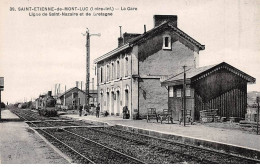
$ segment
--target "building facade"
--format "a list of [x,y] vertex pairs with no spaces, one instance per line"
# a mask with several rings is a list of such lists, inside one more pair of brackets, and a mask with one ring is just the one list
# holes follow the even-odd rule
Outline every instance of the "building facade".
[[[77,87],[73,87],[68,90],[60,95],[59,96],[57,101],[61,108],[74,109],[79,109],[77,108],[81,105],[84,106],[85,102],[85,92],[80,89]],[[90,90],[89,93],[89,98],[90,96],[89,102],[91,107],[97,106],[97,91],[95,90]]]
[[[247,83],[255,83],[256,79],[251,76],[224,62],[216,65],[207,66],[193,69],[187,69],[186,76],[186,107],[187,111],[191,111],[190,114],[193,120],[200,120],[200,111],[205,110],[210,110],[212,109],[217,110],[217,115],[221,117],[225,117],[228,119],[231,117],[244,118],[246,113],[247,105]],[[162,86],[168,86],[168,110],[172,112],[173,119],[178,121],[182,117],[183,107],[183,102],[184,94],[183,90],[184,72],[176,74],[162,82]]]
[[154,28],[148,31],[144,28],[144,34],[125,33],[118,38],[118,48],[117,48],[94,60],[94,62],[97,66],[97,76],[98,100],[102,111],[107,111],[111,115],[121,116],[123,107],[127,105],[130,112],[130,117],[133,118],[133,114],[138,112],[141,117],[146,115],[147,111],[147,108],[156,108],[157,112],[161,111],[168,108],[168,87],[161,87],[161,80],[162,80],[178,70],[184,65],[190,68],[196,68],[199,64],[199,51],[206,48],[177,27],[177,16],[173,15],[154,15]]

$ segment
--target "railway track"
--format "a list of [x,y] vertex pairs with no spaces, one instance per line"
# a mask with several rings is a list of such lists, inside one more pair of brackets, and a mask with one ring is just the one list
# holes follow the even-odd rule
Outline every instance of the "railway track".
[[[90,163],[94,164],[96,163],[101,164],[105,163],[106,164],[141,164],[146,163],[126,154],[120,152],[109,147],[96,142],[96,141],[89,139],[85,137],[68,131],[64,129],[60,129],[56,128],[57,129],[37,129],[38,132],[46,138],[53,144],[57,147],[71,156],[74,162],[81,163]],[[19,117],[26,121],[34,127],[38,127],[37,123],[30,121],[21,114],[15,112]],[[58,124],[54,125],[53,123],[59,123],[52,120],[52,123],[44,121],[45,125],[50,127],[50,126],[54,127]],[[32,120],[36,119],[31,116],[24,114]],[[43,127],[44,125],[40,126]]]
[[[195,157],[199,159],[204,163],[228,163],[232,164],[236,163],[253,164],[260,163],[260,160],[241,156],[235,154],[227,153],[216,150],[201,147],[183,143],[172,141],[174,140],[169,140],[155,137],[143,134],[129,132],[121,130],[114,128],[107,128],[107,130],[103,130],[106,128],[100,129],[96,129],[92,128],[93,130],[101,132],[121,138],[139,143],[145,144],[154,148],[162,150],[169,151],[193,158],[195,158]],[[151,144],[154,143],[156,144]]]
[[45,120],[56,120],[59,118],[51,117],[47,117],[41,116],[37,113],[31,112],[33,111],[24,110],[20,111],[16,110],[12,110],[13,113],[19,116],[23,116],[23,118],[25,118],[29,121]]
[[[53,141],[56,146],[69,154],[74,155],[74,159],[79,163],[154,163],[192,163],[213,164],[217,163],[224,164],[234,164],[238,163],[247,164],[251,164],[260,163],[260,160],[241,156],[234,154],[219,151],[174,141],[155,137],[143,134],[135,133],[114,128],[114,127],[107,128],[75,127],[68,127],[74,122],[70,121],[61,122],[58,120],[44,120],[39,123],[37,122],[28,122],[31,126],[38,127],[52,127],[52,128],[41,130],[37,129],[37,131],[50,140]],[[81,154],[89,159],[80,158],[80,153]],[[32,116],[26,113],[28,117],[35,120]],[[63,125],[62,129],[58,128]],[[98,154],[103,156],[96,156]],[[75,143],[81,143],[76,145]],[[103,155],[99,151],[103,152]],[[123,162],[122,159],[126,159]],[[86,146],[88,150],[85,149]]]
[[205,164],[215,164],[219,163],[216,161],[212,161],[198,156],[199,155],[194,155],[189,152],[185,152],[182,148],[175,147],[169,147],[169,145],[165,146],[159,138],[157,141],[158,142],[153,142],[149,141],[151,138],[151,136],[146,136],[146,138],[144,139],[140,139],[138,135],[134,137],[132,133],[131,136],[127,135],[124,134],[128,132],[122,131],[119,133],[115,133],[110,131],[110,128],[108,131],[94,128],[92,128],[92,130],[104,133],[108,135],[114,136],[118,138],[122,138],[123,140],[127,140],[135,143],[139,145],[144,145],[148,147],[152,150],[154,150],[162,153],[165,154],[165,153],[172,154],[176,155],[177,154],[185,159],[194,160],[199,163]]

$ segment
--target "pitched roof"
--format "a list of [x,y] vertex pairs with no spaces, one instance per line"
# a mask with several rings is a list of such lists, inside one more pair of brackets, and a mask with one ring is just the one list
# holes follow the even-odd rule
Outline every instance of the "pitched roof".
[[[67,90],[65,90],[67,91],[63,93],[58,96],[59,98],[62,97],[66,92],[66,94],[74,89],[77,89],[77,91],[81,91],[84,95],[85,93],[85,89],[84,91],[80,89],[77,87],[73,87],[71,88]],[[89,90],[89,94],[97,94],[97,90]]]
[[157,26],[143,34],[142,34],[139,36],[129,41],[129,43],[134,44],[134,45],[140,42],[141,40],[155,32],[157,32],[168,26],[175,32],[179,35],[183,37],[189,41],[190,42],[199,47],[200,50],[204,50],[205,49],[205,45],[200,44],[199,42],[194,39],[184,32],[174,25],[174,22],[170,21],[164,21],[163,23]]
[[123,51],[136,45],[144,41],[145,40],[151,35],[162,30],[166,27],[170,27],[173,31],[179,35],[195,45],[201,50],[203,50],[205,49],[205,45],[203,45],[198,42],[187,34],[183,32],[183,31],[176,27],[172,21],[164,21],[163,23],[144,33],[136,37],[129,40],[128,43],[125,44],[101,56],[94,60],[94,63],[96,63]]
[[59,97],[63,96],[66,92],[66,95],[68,93],[74,89],[79,89],[77,90],[83,92],[81,93],[86,93],[77,87],[73,87],[67,90],[63,93],[58,96]]
[[[237,75],[243,78],[248,82],[251,83],[255,83],[256,79],[249,75],[232,66],[225,62],[220,63],[215,65],[206,66],[198,68],[191,68],[186,71],[186,75],[187,83],[191,82],[191,80],[194,81],[198,80],[207,76],[211,73],[223,68],[224,68]],[[173,75],[172,75],[167,79],[163,81],[162,80],[162,85],[165,86],[171,84],[169,85],[174,85],[181,84],[183,81],[183,72],[180,72],[181,73],[176,73]],[[183,69],[181,70],[183,71]]]

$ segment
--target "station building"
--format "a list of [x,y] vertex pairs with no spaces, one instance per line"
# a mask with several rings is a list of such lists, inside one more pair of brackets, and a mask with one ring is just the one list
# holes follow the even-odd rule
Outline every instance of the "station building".
[[148,31],[144,28],[144,34],[129,33],[125,33],[118,38],[118,47],[94,60],[94,62],[97,66],[97,79],[98,99],[101,108],[101,112],[107,111],[111,115],[122,116],[122,110],[124,106],[128,106],[131,118],[138,112],[141,117],[144,117],[147,113],[147,108],[155,108],[158,112],[168,108],[168,86],[161,86],[161,81],[162,81],[185,65],[189,68],[195,68],[199,66],[199,51],[204,50],[205,46],[201,44],[190,36],[177,27],[177,15],[154,15],[154,28]]
[[[244,118],[247,110],[247,83],[255,83],[256,79],[251,76],[228,64],[224,62],[218,64],[196,68],[191,68],[187,69],[186,74],[186,108],[190,113],[191,117],[195,120],[200,120],[200,111],[204,110],[208,110],[212,109],[217,110],[217,115],[221,117],[225,117],[228,119],[231,117]],[[183,90],[184,72],[180,72],[176,72],[163,81],[162,82],[162,86],[168,87],[168,110],[172,112],[173,119],[178,121],[182,117],[183,101],[184,94]],[[178,71],[183,71],[183,68]]]
[[[81,105],[84,106],[85,104],[85,92],[77,87],[72,87],[63,93],[59,95],[57,100],[57,104],[59,104],[61,108],[72,109],[79,109],[77,108]],[[91,107],[93,107],[97,106],[97,91],[95,90],[89,90],[89,103]]]

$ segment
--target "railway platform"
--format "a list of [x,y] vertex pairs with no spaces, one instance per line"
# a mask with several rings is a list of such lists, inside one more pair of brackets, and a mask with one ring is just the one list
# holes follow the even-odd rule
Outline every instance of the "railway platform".
[[89,122],[101,122],[112,126],[116,126],[123,129],[131,131],[136,131],[140,133],[148,134],[160,137],[168,138],[172,138],[179,141],[213,148],[228,151],[236,150],[236,151],[245,153],[246,152],[251,152],[256,153],[260,156],[260,135],[246,133],[242,131],[211,127],[206,126],[202,124],[188,125],[184,126],[177,123],[171,124],[163,123],[165,124],[158,123],[155,121],[147,123],[147,120],[129,120],[111,116],[105,117],[101,117],[97,118],[93,115],[83,116],[79,116],[75,114],[67,114],[60,117],[65,117],[77,120],[83,120]]
[[2,110],[2,116],[3,120],[0,121],[0,164],[50,164],[48,163],[57,164],[64,164],[69,162],[61,156],[52,148],[41,138],[33,131],[29,127],[25,122],[17,121],[21,119],[14,114],[8,110]]
[[2,108],[1,113],[1,120],[4,121],[20,121],[20,118],[16,115],[8,110],[3,110]]

